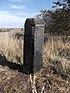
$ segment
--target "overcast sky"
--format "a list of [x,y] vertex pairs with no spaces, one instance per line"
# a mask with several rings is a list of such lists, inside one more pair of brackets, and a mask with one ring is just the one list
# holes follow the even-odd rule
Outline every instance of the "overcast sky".
[[33,17],[38,14],[40,10],[44,9],[48,9],[47,10],[52,8],[52,2],[56,1],[58,0],[0,0],[0,28],[3,27],[23,27],[25,19],[29,17]]

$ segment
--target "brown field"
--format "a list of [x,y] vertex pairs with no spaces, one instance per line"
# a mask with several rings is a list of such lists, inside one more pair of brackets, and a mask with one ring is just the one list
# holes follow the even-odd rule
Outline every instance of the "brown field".
[[[17,69],[18,70],[13,70],[17,67],[11,64],[14,63],[19,65],[23,64],[23,33],[22,29],[11,29],[7,31],[4,30],[6,29],[1,29],[0,32],[0,93],[70,93],[70,36],[55,36],[47,35],[47,40],[45,44],[44,45],[43,60],[44,58],[43,63],[44,63],[43,68],[38,72],[40,73],[35,74],[33,80],[34,78],[33,82],[30,74],[30,76],[23,73]],[[9,67],[9,63],[11,63],[10,65],[15,67]],[[15,68],[14,69],[10,69],[13,68]],[[32,91],[36,90],[35,91],[35,92]],[[16,34],[17,33],[19,34]],[[6,62],[7,61],[9,62]]]

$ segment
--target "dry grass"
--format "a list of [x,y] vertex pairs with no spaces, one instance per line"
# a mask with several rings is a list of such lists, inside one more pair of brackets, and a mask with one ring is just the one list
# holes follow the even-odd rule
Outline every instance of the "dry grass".
[[[70,36],[57,36],[53,35],[55,36],[48,35],[47,37],[48,39],[46,42],[45,46],[44,44],[44,56],[43,54],[44,60],[44,64],[45,62],[46,66],[49,61],[53,61],[56,62],[57,60],[61,62],[63,67],[64,68],[69,67],[70,61]],[[10,33],[8,32],[0,32],[0,54],[5,55],[7,59],[8,60],[12,62],[14,62],[22,64],[23,62],[23,38],[18,38],[20,39],[14,38],[8,34]]]
[[10,62],[15,62],[22,63],[23,59],[22,55],[23,56],[22,52],[23,50],[23,40],[21,37],[20,39],[14,38],[9,36],[9,32],[2,32],[4,33],[0,33],[0,54],[4,55],[5,57],[6,55],[7,60],[12,61]]
[[[5,92],[3,93],[70,93],[70,66],[69,68],[70,62],[70,36],[53,36],[49,35],[47,36],[48,40],[47,39],[46,44],[44,46],[44,54],[43,56],[44,60],[45,68],[42,68],[40,74],[36,76],[35,75],[33,76],[30,75],[30,78],[24,74],[17,71],[14,71],[6,67],[4,67],[0,66],[0,86],[2,85],[2,87],[0,87],[0,88],[3,92],[3,89]],[[18,63],[18,64],[22,64],[23,62],[23,40],[22,38],[16,39],[18,38],[14,38],[9,36],[9,32],[0,32],[0,54],[5,55],[7,59],[7,60]],[[54,73],[54,71],[55,70],[58,72]],[[56,62],[58,63],[60,64],[56,64]],[[62,78],[62,74],[64,75]],[[3,86],[5,88],[2,88]],[[51,68],[53,67],[54,69]],[[69,77],[66,77],[67,76]]]
[[69,42],[70,38],[69,36],[48,36],[48,42],[47,40],[45,45],[44,52],[44,56],[43,54],[44,60],[46,63],[50,61],[48,60],[55,61],[57,60],[62,62],[63,67],[67,65],[69,63],[70,65],[70,40]]

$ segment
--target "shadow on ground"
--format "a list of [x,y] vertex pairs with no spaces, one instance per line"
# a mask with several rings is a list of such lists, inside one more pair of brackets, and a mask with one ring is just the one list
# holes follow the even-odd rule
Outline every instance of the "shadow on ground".
[[10,68],[10,69],[17,70],[22,73],[29,74],[31,74],[32,73],[29,68],[28,68],[23,65],[14,63],[7,60],[5,56],[2,56],[0,53],[0,66],[1,64],[4,68],[6,66]]

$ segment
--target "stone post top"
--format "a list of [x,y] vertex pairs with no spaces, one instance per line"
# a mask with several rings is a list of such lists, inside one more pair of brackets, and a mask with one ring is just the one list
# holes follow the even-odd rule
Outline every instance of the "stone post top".
[[35,27],[35,25],[34,18],[27,18],[25,22],[25,26],[29,26],[27,27],[31,26]]
[[38,18],[27,18],[25,22],[25,25],[28,24],[31,26],[36,27],[34,26],[39,27],[40,27],[44,28],[45,24],[44,20],[42,18],[36,19]]

